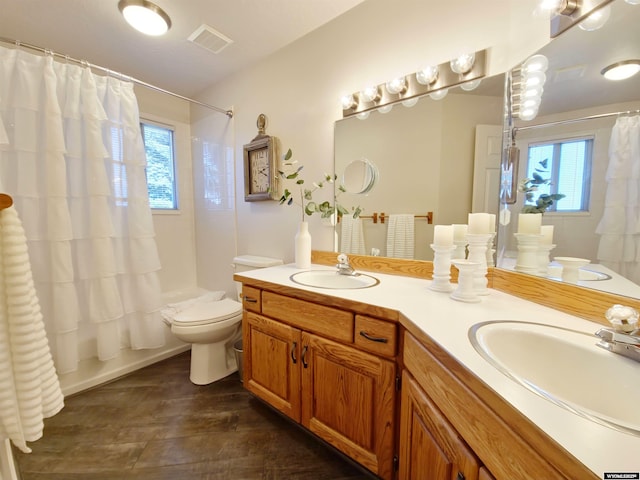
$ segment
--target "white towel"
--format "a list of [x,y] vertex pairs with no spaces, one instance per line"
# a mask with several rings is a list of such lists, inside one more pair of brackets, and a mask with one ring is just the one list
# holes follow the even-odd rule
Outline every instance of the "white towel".
[[205,303],[218,301],[225,297],[225,291],[211,291],[203,294],[197,297],[178,302],[166,304],[161,310],[161,315],[166,324],[170,325],[179,313],[198,303]]
[[63,408],[64,401],[50,351],[39,303],[34,287],[29,256],[23,227],[14,206],[0,211],[0,440],[8,438],[24,453],[32,452],[25,442],[38,440],[43,434],[43,419],[53,416]]
[[339,247],[340,253],[351,254],[360,254],[362,255],[366,253],[363,228],[362,219],[358,218],[354,219],[352,215],[344,215],[342,217],[340,249]]
[[389,217],[389,223],[387,233],[387,256],[390,257],[410,259],[414,258],[415,235],[414,231],[415,221],[413,214],[391,214]]

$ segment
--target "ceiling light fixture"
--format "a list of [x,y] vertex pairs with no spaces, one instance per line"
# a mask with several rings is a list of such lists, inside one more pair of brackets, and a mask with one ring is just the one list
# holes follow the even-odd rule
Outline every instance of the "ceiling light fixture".
[[167,13],[153,3],[147,0],[120,0],[118,4],[118,8],[127,22],[135,29],[147,35],[156,36],[162,35],[170,29],[171,25],[171,20]]
[[615,81],[627,79],[636,74],[640,71],[640,60],[627,60],[615,63],[604,68],[601,73],[606,79]]

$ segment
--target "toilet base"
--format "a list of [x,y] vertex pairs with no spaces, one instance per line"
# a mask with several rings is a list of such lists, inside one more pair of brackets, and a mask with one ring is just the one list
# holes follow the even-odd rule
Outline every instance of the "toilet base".
[[191,351],[190,381],[197,385],[207,385],[223,378],[237,371],[238,369],[235,358],[233,354],[228,347],[228,342],[219,342],[212,344],[192,344]]

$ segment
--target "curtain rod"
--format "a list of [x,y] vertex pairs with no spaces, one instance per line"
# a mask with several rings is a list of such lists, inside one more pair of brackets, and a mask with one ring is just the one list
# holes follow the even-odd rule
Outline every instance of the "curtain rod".
[[5,43],[12,44],[18,48],[22,47],[37,51],[41,53],[69,61],[100,71],[109,75],[115,75],[139,85],[148,88],[204,107],[226,115],[231,119],[233,116],[233,111],[208,104],[190,98],[164,89],[148,83],[101,66],[90,63],[86,61],[80,60],[64,55],[55,52],[38,46],[0,36],[0,41]]
[[627,114],[636,113],[640,113],[640,110],[631,110],[627,111],[623,111],[599,114],[571,119],[564,120],[520,127],[513,127],[514,137],[517,131],[560,125],[565,124],[576,123],[581,121],[604,118],[609,117],[622,115]]

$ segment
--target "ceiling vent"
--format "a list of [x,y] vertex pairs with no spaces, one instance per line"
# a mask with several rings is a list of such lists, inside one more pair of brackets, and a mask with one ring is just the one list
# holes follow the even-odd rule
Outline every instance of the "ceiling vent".
[[203,24],[188,37],[188,40],[216,54],[217,54],[233,42],[234,41],[207,25]]

